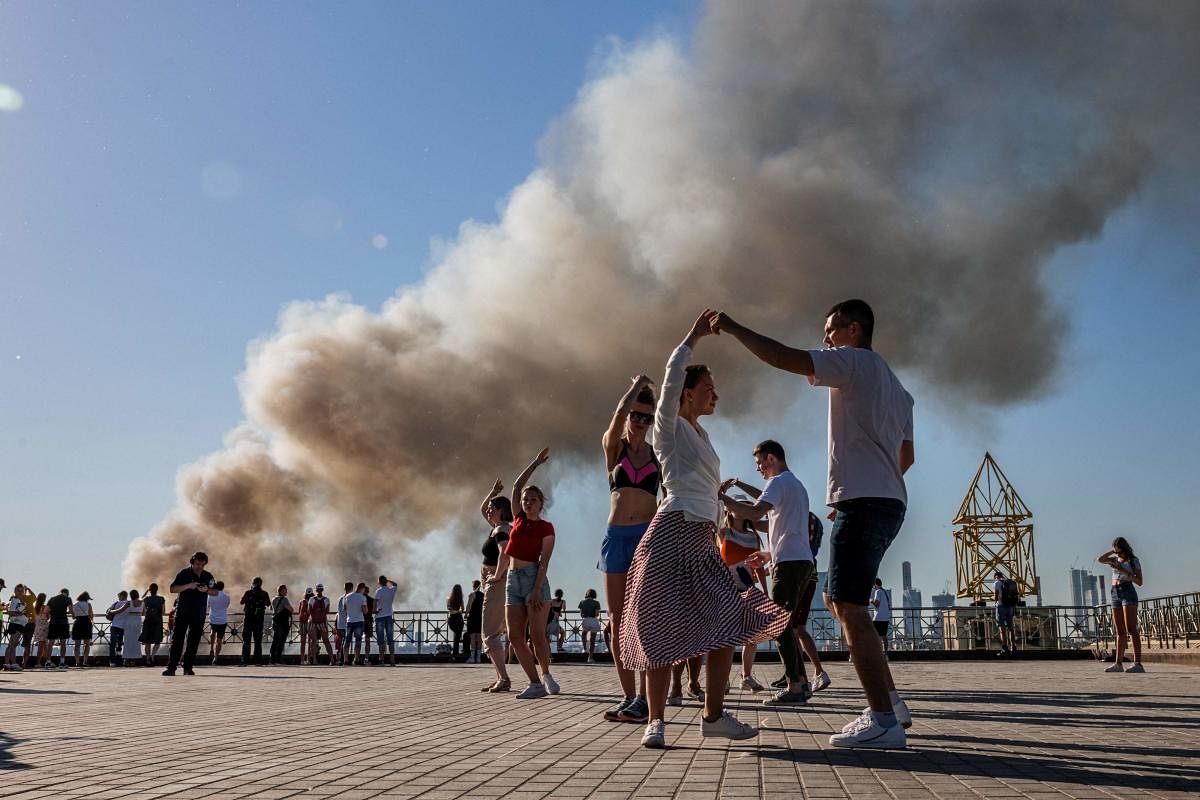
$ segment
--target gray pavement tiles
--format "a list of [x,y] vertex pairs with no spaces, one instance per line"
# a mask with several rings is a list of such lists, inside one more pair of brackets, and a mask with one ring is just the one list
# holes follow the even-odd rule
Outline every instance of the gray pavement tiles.
[[[162,798],[190,794],[211,798],[481,798],[622,800],[626,798],[969,798],[1168,798],[1200,795],[1200,694],[1195,667],[1161,664],[1145,675],[1106,675],[1092,662],[1039,662],[1034,670],[1022,662],[907,662],[893,667],[915,717],[906,751],[853,751],[830,748],[827,738],[864,706],[852,672],[844,663],[828,666],[835,683],[802,709],[768,709],[752,694],[735,690],[726,697],[730,709],[762,730],[758,738],[739,743],[700,737],[698,704],[668,709],[667,750],[649,751],[640,747],[641,726],[602,721],[616,681],[610,665],[557,665],[562,695],[531,702],[477,691],[491,676],[489,666],[415,665],[386,670],[330,667],[201,668],[198,677],[163,678],[153,669],[92,669],[0,675],[0,798]],[[773,678],[774,667],[758,666]]]

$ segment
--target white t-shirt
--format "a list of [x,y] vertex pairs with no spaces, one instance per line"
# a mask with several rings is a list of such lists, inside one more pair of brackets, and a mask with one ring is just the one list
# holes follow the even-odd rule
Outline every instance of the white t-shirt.
[[336,628],[345,630],[347,626],[347,603],[349,594],[341,596],[338,600],[337,609]]
[[777,563],[788,561],[814,561],[809,541],[808,530],[809,498],[806,489],[800,480],[788,469],[767,480],[759,500],[772,504],[772,509],[768,512],[769,546],[773,561]]
[[345,597],[346,617],[347,623],[360,623],[364,622],[364,616],[367,606],[366,596],[356,591]]
[[385,585],[377,588],[375,597],[376,599],[376,618],[382,618],[391,617],[393,613],[393,609],[394,599],[397,591],[396,587]]
[[113,616],[110,627],[120,629],[124,629],[128,610],[129,600],[119,600],[110,605],[108,610],[111,611],[124,606],[126,607],[124,611]]
[[893,498],[907,504],[906,487],[898,464],[901,442],[913,439],[913,400],[881,356],[874,351],[862,348],[840,347],[832,349],[809,351],[816,371],[810,381],[813,385],[830,387],[828,431],[828,473],[827,504],[832,505],[840,501],[864,497]]
[[871,596],[872,610],[872,619],[877,622],[882,621],[890,621],[891,617],[891,612],[890,603],[887,594],[883,588],[879,587],[873,587]]
[[218,594],[208,597],[208,603],[209,619],[211,624],[228,624],[228,610],[231,600],[230,596],[222,590]]
[[88,618],[92,611],[90,602],[86,601],[77,601],[72,606],[72,615],[76,618]]
[[10,599],[7,608],[7,617],[9,623],[19,625],[27,625],[27,618],[25,612],[25,602],[19,597],[15,595]]

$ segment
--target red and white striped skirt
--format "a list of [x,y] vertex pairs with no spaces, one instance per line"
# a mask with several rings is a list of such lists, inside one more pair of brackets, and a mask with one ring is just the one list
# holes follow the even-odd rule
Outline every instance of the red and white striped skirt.
[[636,670],[664,667],[713,650],[776,638],[789,624],[790,613],[754,587],[742,593],[720,557],[715,541],[715,523],[687,521],[682,511],[657,514],[638,545],[627,578],[624,609],[620,627],[621,658],[625,667]]

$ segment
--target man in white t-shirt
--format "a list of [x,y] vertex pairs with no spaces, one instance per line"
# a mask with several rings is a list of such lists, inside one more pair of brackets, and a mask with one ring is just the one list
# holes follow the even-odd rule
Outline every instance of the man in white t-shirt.
[[[724,483],[719,498],[726,508],[737,517],[756,521],[767,515],[769,553],[760,554],[760,560],[770,558],[772,581],[771,596],[773,601],[795,615],[803,592],[813,573],[815,565],[808,534],[809,497],[804,485],[788,468],[784,449],[776,440],[765,440],[753,449],[757,471],[767,480],[762,492],[735,479]],[[764,702],[765,706],[805,704],[811,693],[793,624],[789,624],[776,639],[788,684]],[[754,503],[740,501],[729,496],[724,491],[734,483],[756,499]]]
[[117,600],[106,610],[106,617],[110,620],[109,637],[109,666],[122,666],[123,660],[124,626],[130,606],[128,594],[124,589],[118,593]]
[[847,637],[848,646],[869,705],[863,715],[829,740],[833,746],[887,748],[906,747],[905,728],[911,725],[911,715],[895,689],[887,659],[867,611],[871,585],[888,546],[898,533],[905,515],[907,498],[903,475],[914,461],[912,399],[883,358],[872,349],[874,315],[868,303],[854,298],[834,305],[825,316],[824,350],[794,349],[744,327],[719,310],[708,316],[712,331],[731,334],[758,358],[776,368],[806,376],[812,385],[829,387],[827,504],[835,509],[829,547],[830,559],[826,593]]
[[365,614],[368,606],[366,597],[361,591],[356,589],[348,591],[345,597],[346,627],[346,642],[345,646],[346,656],[350,657],[350,646],[353,642],[354,649],[353,658],[347,658],[347,663],[353,665],[361,665],[361,660],[365,623]]
[[210,631],[210,653],[213,665],[218,664],[228,623],[228,610],[231,603],[231,596],[224,591],[224,581],[217,581],[213,586],[217,593],[208,597],[208,607]]
[[395,583],[388,580],[386,576],[380,574],[375,597],[376,601],[375,627],[376,638],[379,648],[380,664],[382,664],[385,648],[391,665],[395,667],[394,647],[393,606],[397,588]]
[[881,638],[885,651],[887,648],[887,641],[891,618],[891,610],[890,601],[881,579],[877,577],[874,582],[869,602],[872,619],[876,631]]

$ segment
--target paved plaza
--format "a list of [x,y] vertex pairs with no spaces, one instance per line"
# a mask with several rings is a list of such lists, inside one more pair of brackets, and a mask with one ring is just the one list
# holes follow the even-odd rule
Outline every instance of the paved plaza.
[[[643,798],[1036,798],[1180,797],[1200,794],[1200,669],[1153,664],[1145,675],[1108,675],[1094,662],[1070,662],[928,662],[896,664],[896,673],[915,717],[907,750],[886,752],[833,750],[826,739],[864,705],[848,664],[829,665],[834,684],[805,708],[765,710],[750,693],[731,692],[728,703],[741,718],[761,726],[760,738],[744,742],[700,739],[696,703],[668,710],[668,750],[648,751],[638,745],[643,726],[602,721],[615,679],[610,666],[562,665],[555,670],[564,693],[532,702],[477,692],[492,672],[488,666],[202,668],[198,677],[166,679],[151,669],[97,669],[0,675],[0,798],[377,798]],[[759,663],[758,676],[775,677],[777,666]]]

